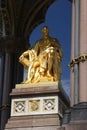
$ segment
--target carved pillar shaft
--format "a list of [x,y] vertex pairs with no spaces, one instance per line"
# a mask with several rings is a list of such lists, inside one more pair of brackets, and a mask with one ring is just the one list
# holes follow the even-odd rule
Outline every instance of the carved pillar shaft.
[[[3,86],[2,88],[3,80],[3,74],[4,62],[4,55],[0,54],[0,106],[2,106],[2,98]],[[0,112],[0,128],[1,126],[1,110]]]
[[2,101],[2,95],[3,87],[2,89],[3,78],[3,74],[4,62],[4,57],[1,53],[0,56],[0,107],[2,103],[1,99]]
[[[11,84],[12,86],[11,82],[12,76],[12,69],[11,71],[12,65],[12,56],[8,53],[6,53],[5,58],[5,62],[4,73],[3,86],[2,101],[2,105],[7,104],[8,104],[10,103],[10,99],[9,95],[11,88]],[[5,109],[7,110],[2,110],[1,113],[1,130],[5,129],[4,128],[5,123],[6,123],[9,116],[9,109]]]
[[[4,74],[3,78],[4,76],[3,81],[3,83],[1,87],[3,87],[2,98],[2,105],[9,104],[10,106],[10,97],[9,95],[13,87],[15,87],[15,84],[20,82],[21,80],[22,82],[23,73],[22,68],[19,64],[18,61],[18,55],[11,53],[6,53],[5,56],[5,61],[4,72],[3,76]],[[10,112],[10,108],[8,109],[2,110],[1,113],[1,128],[0,130],[3,130],[6,123],[9,117]],[[3,118],[4,117],[6,118]]]
[[[74,57],[74,33],[75,27],[74,29],[75,24],[75,20],[74,22],[75,19],[74,16],[75,18],[74,13],[75,15],[75,11],[74,8],[75,10],[74,3],[73,1],[72,4],[72,36],[71,43],[72,41],[71,48],[71,61]],[[72,68],[71,71],[71,75],[70,76],[71,80],[70,84],[71,82],[71,92],[70,96],[71,100],[71,106],[75,105],[74,104],[74,97],[73,99],[74,95],[74,72]]]
[[[76,0],[74,1],[75,5],[75,33],[74,37],[75,35],[74,48],[74,57],[78,57],[79,55],[79,14],[80,16],[79,11],[79,0]],[[75,64],[74,67],[74,104],[78,104],[79,100],[78,102],[79,96],[79,68],[78,64]]]
[[[87,0],[80,0],[80,55],[86,53],[87,55]],[[80,62],[79,66],[80,76],[79,82],[80,82],[79,98],[79,101],[82,102],[87,102],[87,61],[83,62]]]
[[[71,53],[72,51],[71,57],[72,59],[78,57],[79,55],[79,0],[73,0],[72,3],[72,44],[71,48],[72,46]],[[74,70],[71,70],[71,106],[75,105],[73,104],[78,104],[79,100],[78,101],[79,97],[79,68],[78,64],[74,64]]]
[[[80,19],[80,5],[79,0],[72,0],[72,38],[71,53],[71,60],[79,56],[79,46],[80,34],[80,30],[79,32],[80,28],[80,24],[79,19],[80,21],[79,17]],[[78,64],[74,64],[73,70],[72,68],[71,71],[71,106],[75,105],[73,104],[78,104],[79,102],[79,66]]]

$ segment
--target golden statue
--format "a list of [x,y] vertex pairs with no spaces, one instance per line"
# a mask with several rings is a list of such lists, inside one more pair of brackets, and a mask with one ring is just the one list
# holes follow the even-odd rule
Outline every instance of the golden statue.
[[31,49],[24,52],[19,58],[19,62],[23,64],[26,68],[27,70],[27,74],[26,81],[22,82],[27,84],[31,83],[34,83],[46,81],[59,81],[61,79],[62,69],[61,65],[62,55],[63,57],[62,49],[60,45],[60,44],[57,39],[53,38],[52,39],[49,35],[49,31],[48,26],[47,28],[46,26],[42,28],[42,30],[43,38],[37,41],[35,45]]

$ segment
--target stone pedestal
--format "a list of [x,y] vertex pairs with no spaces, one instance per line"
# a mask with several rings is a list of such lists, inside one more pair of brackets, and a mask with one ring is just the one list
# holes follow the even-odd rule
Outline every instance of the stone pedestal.
[[61,124],[61,121],[64,111],[68,108],[69,104],[69,100],[67,96],[62,87],[61,83],[55,82],[49,82],[45,83],[27,84],[20,84],[16,85],[15,89],[12,90],[11,97],[11,116],[6,125],[5,130],[42,130],[57,130]]

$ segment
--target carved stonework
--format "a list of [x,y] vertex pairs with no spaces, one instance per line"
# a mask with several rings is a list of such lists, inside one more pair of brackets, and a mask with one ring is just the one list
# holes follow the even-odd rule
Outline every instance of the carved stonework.
[[30,100],[29,103],[29,111],[32,112],[39,112],[40,110],[40,100]]
[[11,107],[12,105],[11,112],[11,116],[15,116],[26,115],[34,115],[47,114],[58,113],[58,96],[51,96],[47,97],[49,96],[46,96],[42,97],[28,98],[24,98],[12,99],[12,103]]
[[12,102],[12,106],[11,113],[13,113],[15,115],[21,115],[22,113],[22,115],[26,113],[26,100],[24,99],[13,99]]
[[20,101],[16,102],[13,103],[15,103],[14,106],[15,106],[14,111],[15,112],[17,113],[18,111],[18,113],[23,112],[25,112],[25,101]]
[[44,112],[45,111],[52,111],[53,110],[54,112],[55,108],[55,99],[44,99],[43,102],[44,107],[43,105]]

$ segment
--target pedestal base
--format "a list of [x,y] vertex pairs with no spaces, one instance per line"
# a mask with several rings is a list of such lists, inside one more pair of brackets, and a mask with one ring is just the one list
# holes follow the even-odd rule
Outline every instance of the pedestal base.
[[32,85],[32,87],[27,85],[22,85],[22,88],[20,88],[20,85],[15,86],[18,88],[13,89],[11,94],[10,95],[12,96],[11,101],[11,116],[6,125],[5,130],[42,130],[57,130],[61,124],[61,120],[64,112],[68,107],[69,105],[69,101],[67,96],[64,92],[63,88],[62,88],[61,84],[57,83],[53,83],[48,84],[45,84],[45,86],[43,86],[44,84],[40,86],[40,84],[35,84],[35,86]]
[[56,130],[60,124],[60,120],[58,115],[41,115],[37,116],[25,116],[15,117],[11,117],[10,120],[9,119],[5,129],[7,130],[12,129],[13,130],[13,129],[17,130],[15,129],[20,130],[22,130],[20,129],[25,130],[25,129],[28,130],[26,129],[30,130],[33,129],[31,130],[35,129],[34,130],[40,129],[41,130],[45,129],[45,130],[49,128],[50,129],[51,127],[52,130]]

